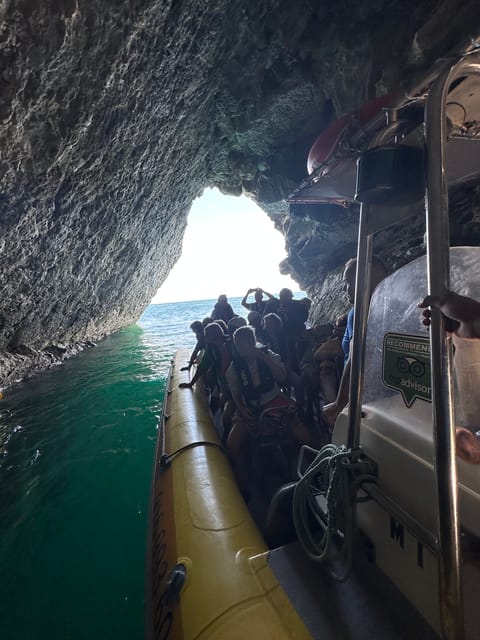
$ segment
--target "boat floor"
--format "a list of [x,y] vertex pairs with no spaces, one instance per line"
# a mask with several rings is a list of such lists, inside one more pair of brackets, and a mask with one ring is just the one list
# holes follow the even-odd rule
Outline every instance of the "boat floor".
[[339,582],[333,579],[323,566],[312,563],[298,543],[293,543],[288,545],[272,550],[269,557],[269,564],[314,639],[319,640],[418,640],[439,640],[439,637],[388,578],[384,576],[376,566],[365,559],[358,560],[349,577],[345,582]]

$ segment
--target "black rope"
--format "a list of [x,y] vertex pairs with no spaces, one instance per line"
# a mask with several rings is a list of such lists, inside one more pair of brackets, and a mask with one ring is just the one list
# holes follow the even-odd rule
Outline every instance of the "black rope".
[[162,469],[166,469],[169,465],[173,458],[177,456],[181,453],[192,448],[199,446],[211,446],[219,448],[222,452],[226,454],[226,450],[222,444],[211,441],[197,441],[183,446],[174,451],[170,453],[162,453],[159,459],[159,465]]

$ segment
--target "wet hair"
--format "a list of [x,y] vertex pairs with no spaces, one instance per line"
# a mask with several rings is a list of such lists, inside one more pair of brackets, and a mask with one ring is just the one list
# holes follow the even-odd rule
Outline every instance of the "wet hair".
[[228,327],[226,322],[225,321],[221,319],[218,319],[213,322],[218,325],[219,325],[224,333],[225,333],[228,331]]
[[279,297],[280,299],[285,298],[287,298],[291,300],[293,297],[293,293],[290,289],[286,288],[282,288],[279,293]]
[[252,326],[256,327],[260,327],[262,323],[262,317],[260,313],[256,311],[250,311],[247,316],[248,323]]
[[224,333],[221,326],[216,322],[208,324],[205,328],[205,337],[207,341],[212,341],[219,340],[224,338]]
[[238,340],[242,340],[251,344],[251,346],[255,346],[256,342],[255,334],[252,328],[248,326],[244,326],[237,329],[233,335],[234,341],[236,344]]
[[277,314],[273,313],[268,313],[270,314],[265,315],[263,321],[264,319],[264,326],[266,326],[269,321],[274,323],[275,324],[277,329],[282,329],[283,327],[283,322],[281,318]]
[[231,318],[228,323],[228,331],[233,334],[234,330],[246,325],[247,324],[246,319],[238,315]]
[[325,340],[333,334],[334,328],[331,323],[320,323],[316,324],[312,327],[313,333],[317,339]]
[[199,320],[192,322],[191,326],[190,324],[190,329],[195,332],[198,332],[203,331],[204,326],[201,321],[197,321]]

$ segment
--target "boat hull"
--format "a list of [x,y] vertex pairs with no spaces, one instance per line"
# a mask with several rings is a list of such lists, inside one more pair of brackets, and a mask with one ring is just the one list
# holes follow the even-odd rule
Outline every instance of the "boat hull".
[[268,565],[268,549],[253,520],[238,489],[227,458],[212,421],[204,394],[190,389],[178,389],[179,382],[187,380],[188,373],[180,372],[181,364],[187,361],[188,353],[180,350],[173,361],[163,419],[160,428],[154,471],[147,564],[147,637],[155,640],[171,638],[192,640],[198,638],[220,639],[311,638]]

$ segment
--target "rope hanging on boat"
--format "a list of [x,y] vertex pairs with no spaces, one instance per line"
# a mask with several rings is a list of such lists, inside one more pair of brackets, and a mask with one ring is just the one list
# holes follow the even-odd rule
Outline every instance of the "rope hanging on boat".
[[[297,471],[299,479],[295,487],[293,499],[293,518],[298,538],[307,554],[313,561],[320,562],[341,558],[343,565],[341,572],[337,573],[331,570],[332,576],[341,582],[347,578],[351,567],[355,517],[355,504],[370,498],[366,497],[358,498],[357,491],[365,482],[376,482],[376,471],[374,463],[366,458],[359,449],[349,450],[344,446],[328,444],[319,451],[305,445],[301,449],[297,466]],[[303,472],[305,453],[313,454],[313,460]]]

